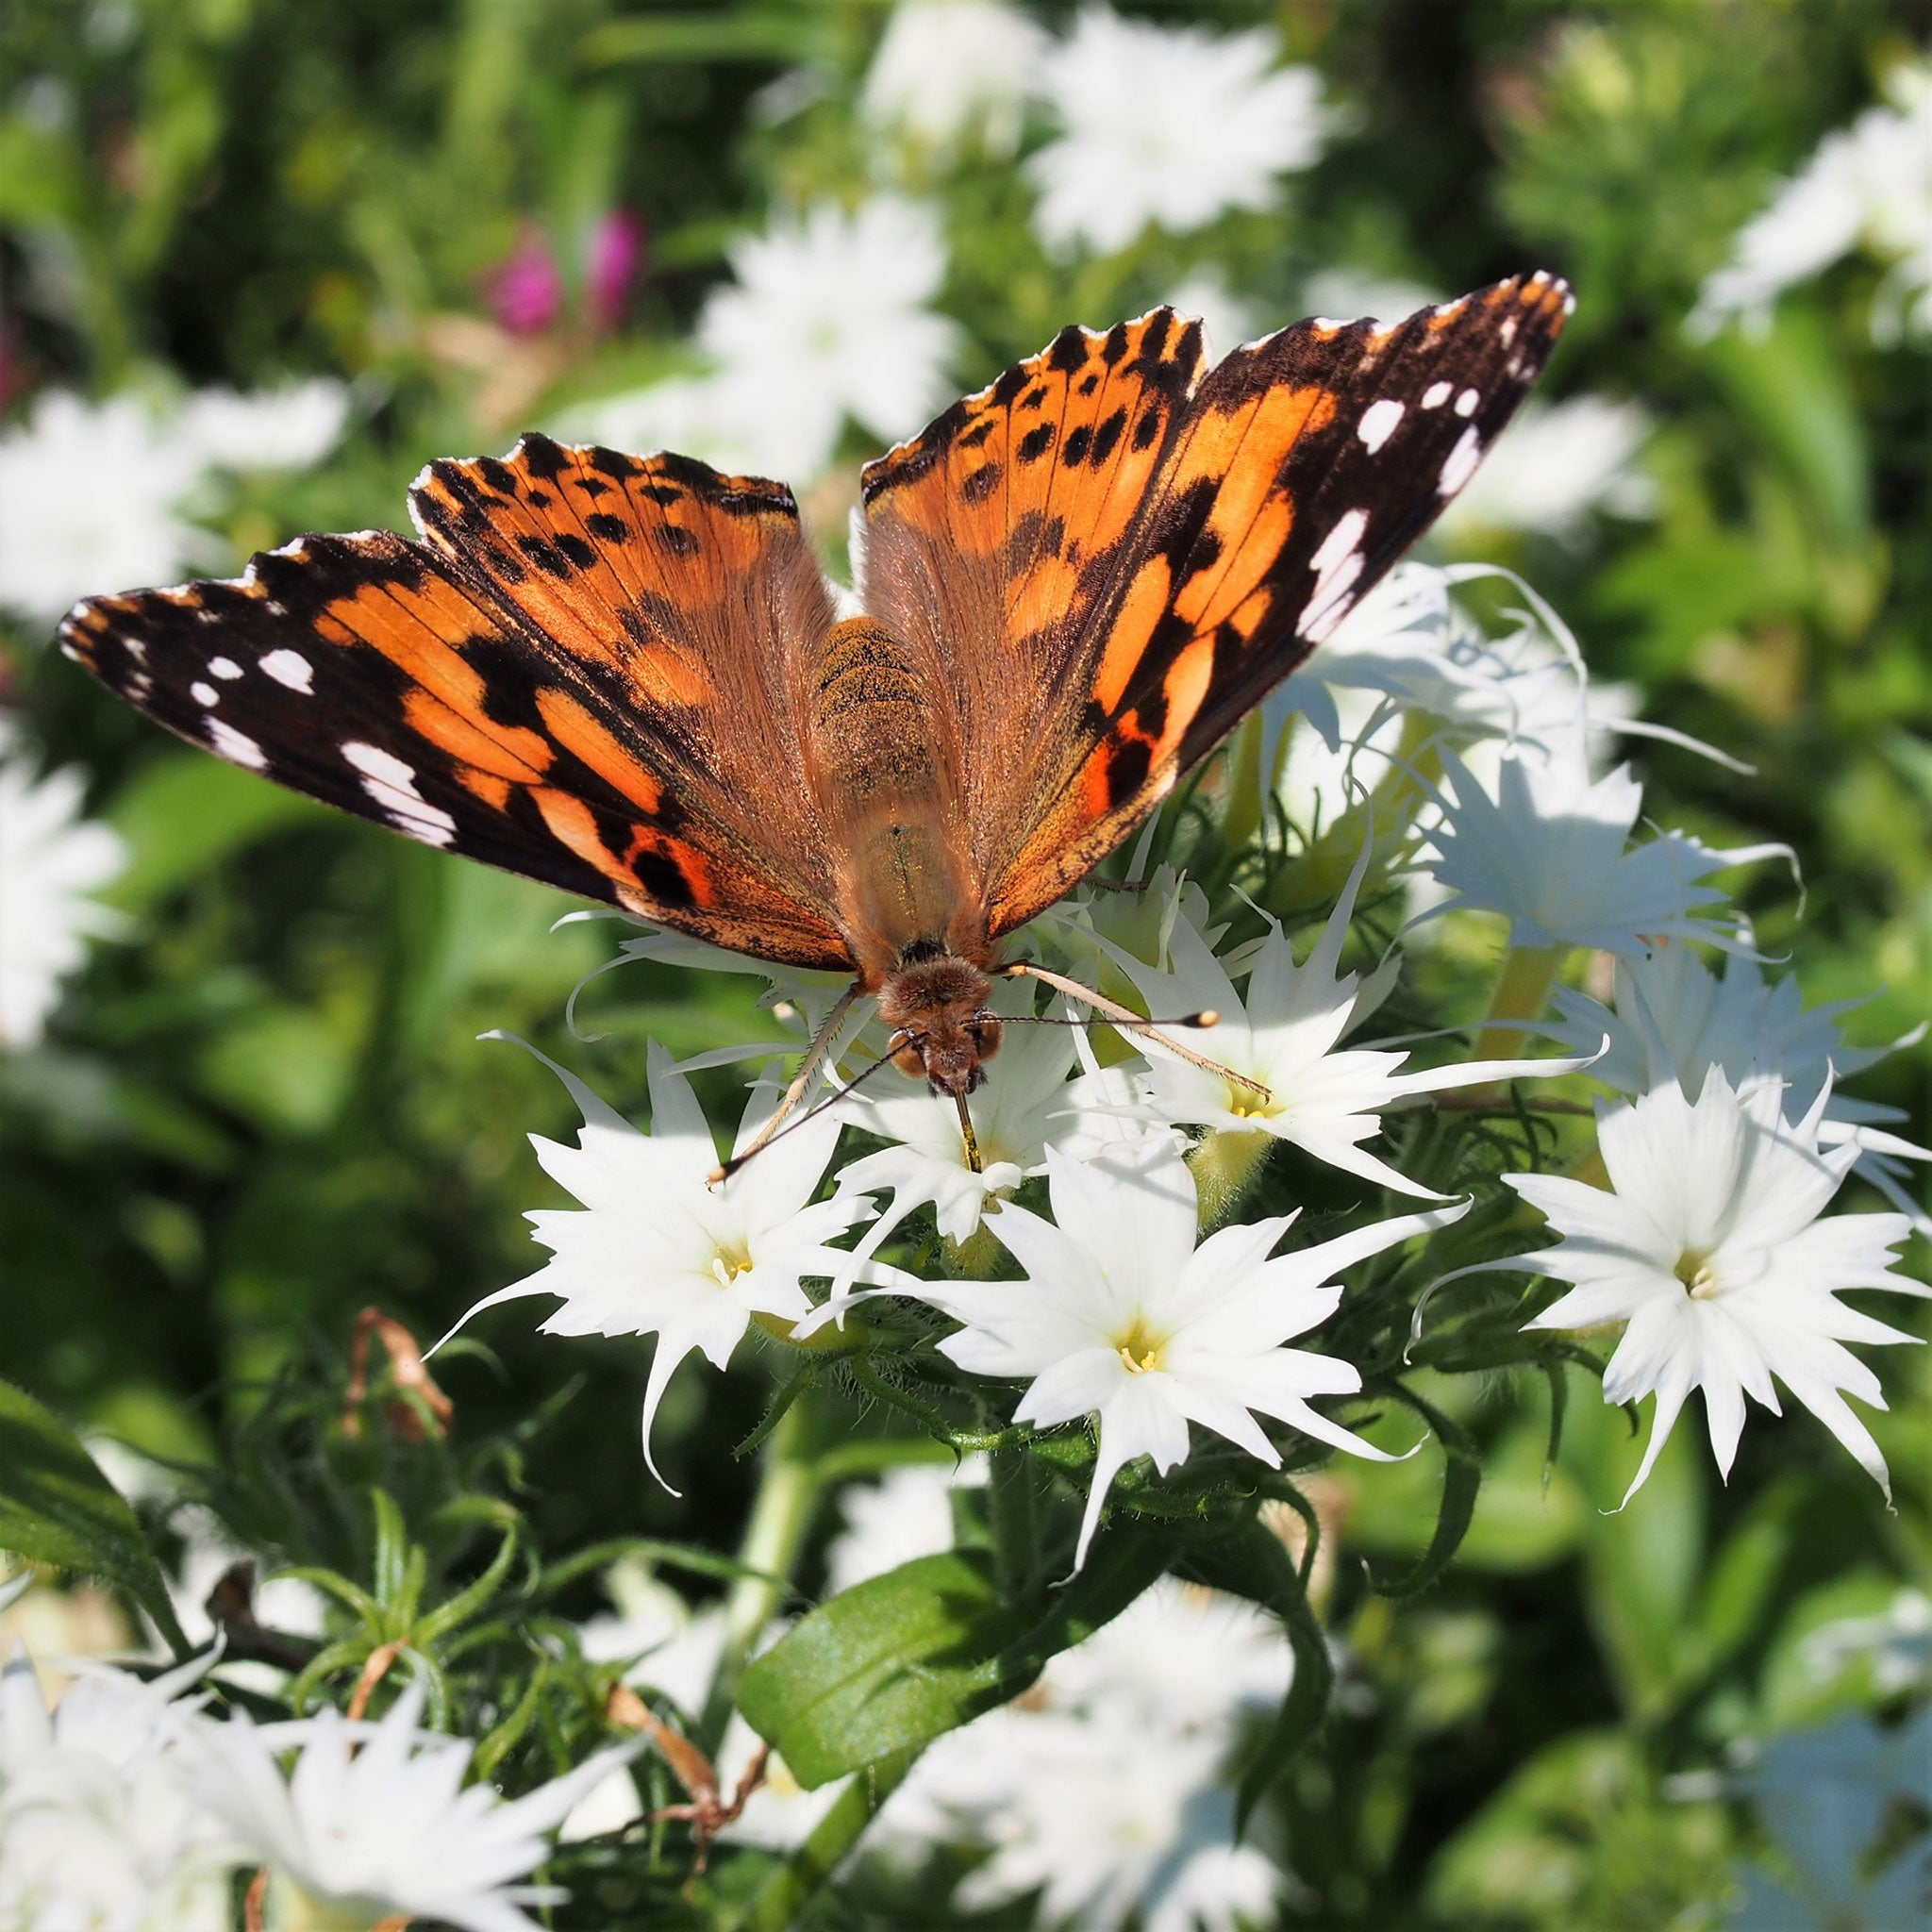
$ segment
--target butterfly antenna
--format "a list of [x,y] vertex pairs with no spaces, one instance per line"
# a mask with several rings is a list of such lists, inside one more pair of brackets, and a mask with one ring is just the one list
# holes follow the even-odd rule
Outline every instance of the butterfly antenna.
[[1219,1014],[1208,1008],[1177,1022],[1156,1022],[1134,1012],[1080,983],[1024,960],[1002,969],[1002,976],[1038,979],[1065,994],[1087,1005],[1121,1029],[1156,1038],[1162,1046],[1187,1061],[1266,1099],[1273,1098],[1268,1087],[1173,1040],[1157,1029],[1161,1024],[1210,1025],[1218,1024]]
[[852,1092],[863,1082],[889,1063],[907,1041],[896,1034],[886,1052],[864,1068],[844,1085],[774,1132],[770,1122],[747,1147],[712,1169],[707,1178],[707,1186],[718,1186],[738,1173],[756,1154],[808,1124]]
[[954,1095],[960,1124],[967,1168],[975,1174],[983,1173],[983,1163],[964,1094],[956,1091]]

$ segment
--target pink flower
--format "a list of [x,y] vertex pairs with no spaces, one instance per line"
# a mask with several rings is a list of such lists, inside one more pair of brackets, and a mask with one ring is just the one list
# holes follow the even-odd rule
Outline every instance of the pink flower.
[[584,308],[591,326],[600,332],[614,327],[621,315],[625,298],[643,260],[646,228],[641,218],[630,209],[616,208],[607,211],[591,229],[584,250]]
[[555,323],[562,308],[564,290],[560,275],[545,242],[535,229],[526,229],[514,252],[484,273],[484,288],[499,325],[512,335],[532,336],[543,333]]

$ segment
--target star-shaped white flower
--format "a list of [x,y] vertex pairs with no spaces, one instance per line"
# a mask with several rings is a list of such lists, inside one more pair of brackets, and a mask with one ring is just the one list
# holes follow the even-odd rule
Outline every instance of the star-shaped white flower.
[[1853,1214],[1820,1220],[1857,1156],[1857,1147],[1820,1148],[1824,1093],[1795,1124],[1783,1120],[1781,1088],[1764,1083],[1741,1094],[1713,1066],[1694,1105],[1674,1083],[1657,1087],[1628,1106],[1599,1110],[1599,1143],[1612,1191],[1554,1175],[1505,1176],[1563,1238],[1560,1244],[1501,1264],[1575,1284],[1529,1326],[1541,1329],[1583,1328],[1622,1321],[1628,1324],[1604,1374],[1605,1400],[1616,1405],[1657,1394],[1650,1439],[1625,1500],[1644,1482],[1690,1392],[1702,1388],[1715,1461],[1727,1475],[1744,1419],[1746,1392],[1778,1414],[1774,1374],[1889,1491],[1889,1474],[1877,1445],[1840,1391],[1884,1408],[1877,1376],[1840,1344],[1916,1340],[1836,1302],[1844,1288],[1885,1288],[1926,1297],[1932,1291],[1889,1269],[1909,1225],[1900,1214]]
[[1041,62],[1041,92],[1065,132],[1030,158],[1025,169],[1041,193],[1034,225],[1049,247],[1064,252],[1081,244],[1106,254],[1124,249],[1153,222],[1176,234],[1198,228],[1231,208],[1267,208],[1274,198],[1278,175],[1307,168],[1319,158],[1340,118],[1323,104],[1321,77],[1307,66],[1277,67],[1280,39],[1263,28],[1232,36],[1124,19],[1106,7],[1084,8],[1071,36]]
[[892,11],[863,84],[859,110],[874,127],[904,133],[942,158],[951,158],[976,133],[990,155],[1009,156],[1018,143],[1024,108],[1047,43],[1041,29],[1020,8],[995,0],[900,0]]
[[25,753],[18,747],[10,720],[0,715],[0,1048],[35,1045],[58,997],[60,983],[86,957],[85,940],[121,930],[120,918],[86,896],[112,880],[125,863],[125,844],[111,827],[81,817],[84,775],[75,767],[37,775]]
[[1083,1563],[1107,1493],[1121,1467],[1144,1453],[1164,1474],[1189,1455],[1189,1422],[1200,1423],[1274,1468],[1281,1457],[1254,1417],[1267,1415],[1336,1447],[1376,1459],[1391,1459],[1309,1406],[1310,1397],[1355,1392],[1362,1384],[1353,1364],[1283,1344],[1325,1321],[1341,1300],[1338,1273],[1356,1261],[1459,1217],[1466,1206],[1381,1222],[1306,1250],[1269,1259],[1296,1214],[1224,1227],[1196,1248],[1197,1203],[1193,1175],[1167,1140],[1147,1136],[1080,1163],[1051,1148],[1046,1157],[1055,1223],[1008,1203],[988,1225],[1028,1272],[1024,1281],[925,1286],[919,1295],[965,1325],[939,1346],[972,1374],[1030,1379],[1014,1419],[1046,1427],[1090,1414],[1097,1419],[1098,1454],[1074,1562]]
[[[196,1727],[188,1744],[187,1771],[197,1795],[239,1840],[248,1860],[266,1867],[293,1922],[356,1932],[402,1916],[444,1922],[469,1932],[535,1932],[535,1924],[517,1906],[560,1902],[568,1895],[557,1887],[514,1884],[548,1856],[551,1834],[582,1797],[636,1751],[634,1746],[601,1752],[569,1774],[508,1803],[485,1783],[463,1785],[474,1746],[468,1741],[420,1731],[425,1691],[420,1683],[411,1685],[377,1724],[351,1724],[334,1710],[298,1723],[258,1728],[243,1715]],[[294,1770],[285,1777],[276,1755],[297,1740],[303,1747]]]
[[[655,1041],[648,1053],[652,1130],[641,1133],[566,1071],[545,1060],[565,1083],[586,1118],[575,1149],[532,1135],[540,1163],[586,1210],[539,1210],[526,1216],[554,1257],[538,1274],[478,1301],[457,1326],[502,1302],[540,1294],[556,1295],[562,1303],[540,1326],[552,1334],[658,1335],[644,1398],[642,1426],[645,1457],[655,1474],[649,1428],[674,1370],[694,1349],[721,1370],[756,1314],[795,1320],[810,1311],[802,1278],[850,1272],[853,1257],[827,1241],[874,1212],[870,1203],[856,1193],[811,1205],[839,1137],[840,1122],[828,1113],[775,1139],[752,1161],[716,1188],[708,1184],[718,1159],[709,1128],[687,1080]],[[742,1149],[770,1114],[772,1096],[753,1094],[736,1145]]]
[[227,1845],[217,1823],[198,1808],[182,1775],[177,1744],[202,1697],[187,1695],[214,1659],[206,1655],[147,1682],[110,1666],[90,1665],[49,1712],[26,1652],[18,1648],[0,1677],[0,1926],[29,1928],[126,1928],[126,1932],[221,1932],[227,1924]]
[[1217,1011],[1220,1024],[1199,1036],[1200,1049],[1240,1077],[1232,1079],[1149,1046],[1146,1098],[1159,1118],[1235,1133],[1264,1132],[1366,1180],[1418,1198],[1441,1199],[1361,1146],[1380,1131],[1382,1110],[1422,1093],[1519,1077],[1561,1075],[1588,1063],[1582,1059],[1474,1061],[1403,1074],[1406,1052],[1340,1048],[1340,1040],[1376,1007],[1393,981],[1393,961],[1364,983],[1336,971],[1372,847],[1366,846],[1307,960],[1297,966],[1283,929],[1274,922],[1248,966],[1246,999],[1237,993],[1229,969],[1187,920],[1175,920],[1168,935],[1172,971],[1159,972],[1116,948],[1111,955],[1139,987],[1152,1012]]
[[1583,946],[1618,953],[1634,953],[1657,937],[1697,939],[1730,948],[1738,945],[1735,917],[1721,921],[1711,915],[1726,894],[1703,881],[1715,872],[1774,855],[1790,856],[1790,847],[1771,843],[1716,851],[1683,834],[1667,832],[1634,847],[1628,843],[1641,807],[1642,788],[1626,766],[1592,781],[1581,725],[1541,762],[1517,756],[1504,758],[1493,800],[1453,751],[1442,753],[1448,789],[1441,794],[1442,823],[1429,835],[1439,856],[1431,867],[1436,882],[1455,895],[1449,904],[1501,913],[1510,920],[1510,945],[1538,948]]
[[1915,1232],[1932,1239],[1932,1218],[1901,1185],[1910,1161],[1932,1162],[1932,1150],[1886,1130],[1884,1124],[1906,1121],[1904,1109],[1844,1095],[1836,1086],[1925,1036],[1925,1022],[1883,1047],[1853,1047],[1842,1040],[1838,1021],[1864,1001],[1847,998],[1807,1009],[1795,976],[1767,984],[1757,962],[1732,955],[1720,978],[1688,946],[1673,945],[1617,960],[1614,1009],[1572,988],[1553,990],[1560,1018],[1549,1030],[1576,1047],[1603,1036],[1610,1049],[1591,1070],[1594,1077],[1620,1093],[1636,1095],[1673,1081],[1686,1092],[1700,1091],[1708,1069],[1719,1066],[1738,1091],[1767,1081],[1783,1085],[1786,1114],[1802,1116],[1822,1093],[1828,1093],[1818,1134],[1822,1145],[1855,1143],[1860,1151],[1856,1171],[1912,1220]]

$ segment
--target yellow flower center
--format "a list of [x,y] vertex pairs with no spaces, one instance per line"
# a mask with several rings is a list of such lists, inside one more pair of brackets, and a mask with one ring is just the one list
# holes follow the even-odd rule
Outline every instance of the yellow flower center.
[[1137,1316],[1126,1335],[1116,1339],[1116,1352],[1124,1367],[1132,1374],[1144,1374],[1161,1367],[1161,1357],[1167,1338],[1152,1335],[1141,1317]]
[[1692,1298],[1707,1298],[1718,1291],[1720,1284],[1710,1267],[1708,1256],[1698,1250],[1688,1250],[1680,1257],[1674,1270],[1675,1274]]
[[741,1247],[727,1250],[720,1250],[714,1257],[711,1267],[714,1277],[721,1287],[728,1290],[739,1276],[751,1272],[754,1264],[747,1252]]

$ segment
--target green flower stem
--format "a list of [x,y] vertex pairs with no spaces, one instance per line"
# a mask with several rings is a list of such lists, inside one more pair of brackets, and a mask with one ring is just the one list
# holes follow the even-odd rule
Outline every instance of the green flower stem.
[[1037,1580],[1039,1555],[1032,1465],[1024,1447],[1010,1444],[991,1452],[988,1500],[997,1576],[1002,1593],[1008,1601],[1017,1601],[1030,1593]]
[[809,1390],[795,1398],[764,1444],[758,1487],[739,1553],[741,1561],[759,1575],[739,1577],[727,1598],[725,1641],[699,1730],[700,1744],[714,1757],[735,1702],[739,1683],[757,1640],[778,1608],[811,1520],[823,1485],[823,1473],[810,1452],[814,1436],[815,1406]]
[[1212,1132],[1187,1157],[1197,1184],[1199,1203],[1199,1225],[1205,1230],[1218,1225],[1231,1211],[1258,1174],[1274,1142],[1274,1137],[1262,1130]]
[[1475,1042],[1473,1058],[1513,1058],[1520,1055],[1525,1037],[1523,1025],[1507,1024],[1532,1022],[1541,1011],[1570,948],[1512,947],[1507,954],[1483,1027]]
[[922,1747],[910,1747],[882,1758],[855,1774],[837,1801],[806,1841],[762,1887],[731,1932],[783,1932],[854,1847],[860,1836],[913,1766]]

